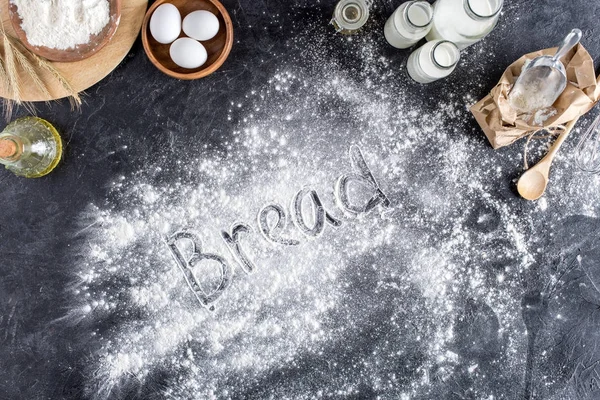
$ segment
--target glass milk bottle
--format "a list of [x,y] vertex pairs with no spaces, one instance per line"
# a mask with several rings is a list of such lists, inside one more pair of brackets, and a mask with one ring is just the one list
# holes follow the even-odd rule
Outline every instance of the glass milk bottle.
[[385,25],[384,32],[385,37],[389,44],[397,48],[402,49],[410,47],[426,36],[430,29],[433,16],[433,10],[430,4],[425,1],[409,1],[399,6],[388,19]]
[[407,70],[412,79],[420,83],[430,83],[450,75],[454,70],[460,58],[460,51],[454,43],[447,41],[436,40],[427,43],[412,53],[409,58],[407,64]]
[[7,169],[19,176],[30,178],[37,178],[48,174],[57,166],[62,156],[62,141],[56,129],[48,122],[42,119],[34,117],[19,118],[7,126],[0,134],[0,164],[5,165]]
[[451,41],[457,45],[459,49],[463,49],[479,41],[489,34],[495,27],[501,10],[503,5],[503,0],[438,0],[433,4],[434,14],[432,28],[427,36],[427,40],[447,40]]

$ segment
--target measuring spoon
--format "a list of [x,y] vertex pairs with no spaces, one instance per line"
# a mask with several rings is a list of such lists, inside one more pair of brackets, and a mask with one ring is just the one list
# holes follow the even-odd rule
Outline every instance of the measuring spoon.
[[509,95],[509,103],[516,110],[522,113],[529,113],[546,108],[551,107],[566,87],[567,83],[566,69],[560,59],[566,55],[572,48],[578,44],[582,36],[581,30],[577,29],[573,29],[561,43],[558,50],[554,56],[540,56],[531,61],[523,70],[512,89]]

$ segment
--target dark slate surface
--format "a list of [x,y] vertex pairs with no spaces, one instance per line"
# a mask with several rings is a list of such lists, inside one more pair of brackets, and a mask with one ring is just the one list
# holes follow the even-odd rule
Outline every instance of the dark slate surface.
[[[281,55],[292,55],[301,49],[285,47],[286,40],[296,34],[291,27],[291,18],[298,19],[296,26],[302,27],[302,15],[320,15],[327,22],[333,7],[334,1],[223,0],[232,17],[237,38],[230,57],[222,69],[206,79],[190,82],[181,82],[163,75],[150,64],[138,40],[125,60],[111,75],[88,91],[81,113],[71,112],[66,101],[39,106],[39,115],[53,122],[65,136],[67,147],[64,164],[48,177],[37,180],[23,180],[0,170],[0,399],[72,399],[85,398],[83,389],[86,377],[82,373],[95,344],[70,340],[78,335],[78,328],[50,322],[62,318],[70,307],[65,292],[72,267],[77,261],[75,232],[78,228],[76,218],[89,203],[101,204],[107,199],[107,183],[116,176],[129,174],[139,169],[139,160],[150,162],[160,159],[168,166],[194,142],[200,141],[217,150],[223,150],[219,137],[226,128],[227,103],[244,94],[242,89],[263,84],[277,67]],[[548,46],[556,41],[557,33],[578,25],[585,33],[584,43],[592,55],[600,56],[599,2],[587,0],[508,0],[506,7],[506,28],[496,30],[488,40],[497,41],[495,59],[490,63],[480,59],[488,80],[478,94],[483,95],[498,79],[505,66],[524,53]],[[574,257],[573,248],[584,248],[591,267],[597,269],[600,254],[594,242],[600,223],[593,218],[574,217],[560,228],[553,246],[566,249],[562,258]],[[529,329],[538,329],[539,316],[546,312],[547,304],[534,292],[524,295],[523,304],[533,306],[533,315],[523,314]],[[400,1],[381,0],[373,21],[380,26]],[[587,324],[599,328],[598,306],[591,304],[583,307],[573,303],[570,312],[594,314]],[[427,97],[440,96],[440,82],[418,90]],[[555,349],[557,364],[570,347],[566,341]],[[395,52],[390,48],[387,55],[400,61],[408,56],[408,52]],[[183,106],[200,91],[207,93],[205,98],[196,98],[194,107]],[[513,176],[507,176],[506,196],[514,196],[510,181]],[[277,13],[283,29],[271,22],[270,15]],[[361,398],[372,398],[377,394],[366,387]],[[129,398],[146,398],[142,392]],[[517,155],[521,149],[507,150]],[[451,79],[470,79],[465,75]],[[573,340],[582,340],[572,332]]]

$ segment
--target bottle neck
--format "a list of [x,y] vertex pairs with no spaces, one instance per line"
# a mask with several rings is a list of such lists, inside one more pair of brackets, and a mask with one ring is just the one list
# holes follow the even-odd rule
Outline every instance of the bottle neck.
[[[426,3],[419,1],[409,1],[406,5],[402,13],[402,19],[404,22],[405,29],[411,33],[418,33],[426,30],[431,24],[433,17],[433,12],[430,6]],[[420,17],[418,19],[414,17]]]
[[463,0],[463,5],[466,12],[468,16],[474,20],[480,21],[484,21],[491,20],[497,17],[501,10],[503,5],[503,0],[482,0],[488,3],[489,7],[488,9],[475,9],[471,6],[474,4],[474,0]]
[[23,153],[23,145],[19,138],[11,135],[8,135],[0,137],[0,163],[11,163],[19,160]]

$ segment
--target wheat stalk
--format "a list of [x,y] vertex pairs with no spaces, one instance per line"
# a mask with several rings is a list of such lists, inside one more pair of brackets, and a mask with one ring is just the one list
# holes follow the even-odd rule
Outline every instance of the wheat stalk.
[[1,71],[4,88],[11,98],[7,99],[3,99],[3,105],[6,121],[10,120],[15,104],[20,102],[20,97],[18,87],[18,82],[15,81],[19,78],[10,69],[10,65],[14,66],[14,59],[11,46],[8,42],[8,37],[6,34],[2,20],[0,18],[0,32],[3,36],[2,40],[3,44],[4,57],[2,61],[2,66]]
[[7,35],[3,34],[4,58],[4,66],[6,74],[8,86],[7,87],[11,99],[6,105],[5,109],[7,120],[10,119],[13,110],[14,104],[20,105],[22,104],[21,95],[21,90],[15,58],[13,50]]
[[[10,81],[8,75],[4,66],[4,61],[0,57],[0,77],[3,86],[6,91],[10,93]],[[3,107],[6,120],[9,120],[13,110],[14,106],[14,100],[10,99],[4,98],[2,102]]]
[[[15,104],[24,106],[34,114],[35,110],[33,103],[22,101],[21,83],[19,79],[17,64],[18,63],[24,71],[32,80],[36,88],[41,92],[44,97],[48,98],[52,97],[46,84],[35,66],[51,73],[54,78],[59,82],[68,95],[72,110],[80,107],[82,103],[79,93],[75,90],[65,77],[47,60],[37,55],[26,48],[15,38],[7,34],[4,28],[2,21],[0,19],[0,32],[2,39],[4,50],[4,59],[0,61],[0,80],[12,99],[4,99],[3,103],[5,112],[6,119],[9,120],[12,115]],[[35,64],[30,61],[30,57],[34,60]]]
[[14,50],[14,55],[18,63],[29,77],[30,77],[35,85],[40,91],[44,98],[48,98],[48,99],[52,97],[49,91],[47,85],[43,81],[39,74],[36,70],[35,66],[25,54],[18,49],[14,43],[9,39]]
[[49,71],[60,84],[67,93],[72,110],[79,109],[82,104],[81,98],[79,94],[72,86],[68,81],[49,61],[33,53],[31,53],[39,66]]

